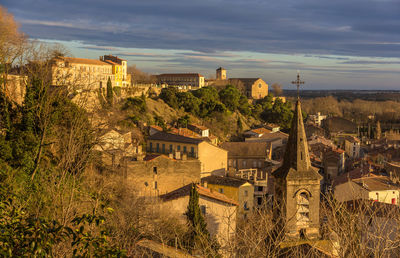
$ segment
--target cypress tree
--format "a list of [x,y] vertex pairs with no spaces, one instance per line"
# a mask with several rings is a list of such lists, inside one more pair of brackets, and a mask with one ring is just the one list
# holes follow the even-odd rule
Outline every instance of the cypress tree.
[[110,77],[109,76],[107,83],[107,93],[106,98],[107,96],[107,101],[112,107],[113,103],[113,89]]
[[199,205],[199,195],[196,188],[196,184],[193,183],[191,187],[189,202],[186,214],[187,218],[190,229],[188,239],[188,247],[191,252],[198,250],[198,251],[202,250],[206,250],[206,252],[210,252],[210,247],[214,249],[214,245],[209,233],[207,229],[207,224],[201,212]]

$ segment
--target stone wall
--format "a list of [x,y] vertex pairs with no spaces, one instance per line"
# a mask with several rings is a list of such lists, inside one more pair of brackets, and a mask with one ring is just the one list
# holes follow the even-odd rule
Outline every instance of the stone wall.
[[127,167],[125,172],[127,177],[127,181],[136,185],[140,195],[147,196],[154,196],[164,194],[171,191],[193,182],[200,182],[200,172],[201,168],[199,160],[177,160],[169,158],[165,156],[160,156],[152,160],[146,161],[127,161],[126,163]]

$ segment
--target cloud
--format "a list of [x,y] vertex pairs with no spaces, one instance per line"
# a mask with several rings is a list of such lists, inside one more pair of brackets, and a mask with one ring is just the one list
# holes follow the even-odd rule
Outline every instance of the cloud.
[[86,44],[125,47],[188,50],[207,53],[228,53],[238,51],[285,54],[338,55],[367,56],[380,57],[400,56],[400,35],[398,31],[400,6],[398,1],[348,0],[325,1],[321,0],[279,1],[274,2],[250,0],[191,0],[159,0],[137,1],[123,0],[116,2],[101,0],[75,0],[67,1],[55,0],[51,1],[43,0],[32,1],[26,0],[4,0],[3,4],[10,10],[21,23],[24,31],[34,38],[62,40],[83,40]]

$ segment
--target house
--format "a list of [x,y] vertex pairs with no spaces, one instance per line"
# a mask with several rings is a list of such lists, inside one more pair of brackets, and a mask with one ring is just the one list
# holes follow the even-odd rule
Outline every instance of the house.
[[314,124],[318,126],[321,126],[322,123],[321,122],[328,117],[325,115],[321,115],[320,111],[319,113],[318,111],[317,114],[311,115],[309,115],[308,119]]
[[360,140],[357,138],[353,136],[347,136],[346,135],[344,144],[345,146],[345,151],[347,155],[351,158],[356,159],[360,157]]
[[185,158],[190,158],[199,160],[201,164],[201,172],[202,176],[214,174],[224,175],[227,169],[228,152],[227,151],[212,144],[202,138],[192,138],[171,133],[159,132],[149,136],[147,144],[147,152],[150,153],[169,154],[173,154],[176,159]]
[[238,203],[238,210],[237,219],[245,219],[249,216],[247,215],[252,212],[254,204],[254,186],[246,180],[236,178],[220,176],[215,176],[211,175],[213,176],[208,176],[201,179],[201,182],[204,187],[210,189],[211,191],[221,193],[234,200]]
[[99,138],[98,142],[93,149],[100,152],[104,163],[110,165],[114,168],[118,165],[120,165],[120,159],[124,157],[129,157],[137,159],[142,159],[143,154],[142,151],[142,147],[137,140],[132,138],[132,132],[128,131],[123,131],[115,129],[110,128],[103,131],[101,136]]
[[[228,244],[233,237],[236,230],[236,214],[238,202],[219,192],[208,189],[197,184],[194,184],[199,195],[199,205],[207,224],[207,228],[211,235],[216,237],[222,247]],[[162,208],[166,210],[170,213],[175,213],[177,219],[186,225],[187,221],[185,214],[189,203],[190,192],[193,184],[189,184],[184,186],[159,197],[162,202],[161,204]]]
[[195,132],[201,136],[202,137],[209,137],[210,135],[209,130],[210,129],[204,126],[193,124],[188,124],[187,128]]
[[163,74],[157,75],[157,77],[158,83],[162,84],[166,84],[169,86],[188,86],[198,88],[204,87],[204,76],[198,73],[180,73],[172,74],[174,73],[171,73],[167,74]]
[[265,171],[267,166],[269,165],[268,160],[271,160],[272,150],[272,144],[265,142],[225,142],[220,145],[220,147],[228,151],[228,168],[236,170],[243,169],[257,169]]
[[124,168],[122,169],[128,182],[136,187],[137,193],[140,196],[156,196],[167,193],[190,183],[195,182],[200,182],[201,170],[201,164],[199,160],[195,159],[189,159],[185,160],[179,159],[174,159],[172,154],[169,156],[161,154],[148,154],[141,160],[136,160],[128,158],[125,158],[123,162]]
[[363,199],[364,200],[372,200],[378,202],[390,204],[399,205],[400,195],[400,185],[393,183],[388,177],[384,176],[378,176],[371,174],[359,178],[351,179],[343,183],[335,185],[334,192],[335,199],[341,202]]
[[324,183],[329,186],[332,184],[332,183],[336,178],[338,176],[344,172],[345,166],[345,153],[343,150],[339,149],[332,149],[325,152],[324,151],[323,157],[324,179]]
[[16,104],[21,105],[23,104],[26,90],[26,86],[28,82],[28,77],[23,75],[15,74],[7,74],[5,80],[5,93],[11,101],[15,102]]
[[73,87],[70,91],[79,90],[77,91],[92,90],[90,91],[106,88],[108,80],[109,78],[113,87],[125,87],[130,85],[130,79],[127,73],[127,61],[111,55],[105,55],[98,60],[94,59],[77,58],[69,57],[63,57],[61,56],[53,59],[52,72],[52,81],[54,86],[68,86]]
[[268,84],[260,78],[231,78],[228,82],[234,85],[238,85],[238,87],[243,86],[245,96],[250,99],[261,99],[268,95]]
[[257,128],[246,131],[243,135],[246,137],[250,137],[259,138],[263,136],[264,134],[268,134],[272,132],[271,130],[263,127],[259,128]]
[[116,87],[125,87],[130,85],[131,80],[130,75],[127,74],[127,61],[116,56],[109,55],[105,55],[101,57],[100,56],[100,60],[110,64],[112,65],[112,73],[114,76],[114,82],[113,86]]
[[288,134],[284,133],[280,131],[276,132],[272,132],[272,131],[269,133],[264,133],[262,134],[258,137],[249,137],[245,138],[245,142],[266,142],[271,144],[273,150],[275,151],[276,148],[280,147],[285,145],[288,139]]

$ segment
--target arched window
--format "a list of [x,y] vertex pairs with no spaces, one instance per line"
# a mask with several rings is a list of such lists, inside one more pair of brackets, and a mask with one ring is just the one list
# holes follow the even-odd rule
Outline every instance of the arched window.
[[310,197],[308,193],[305,191],[301,191],[297,194],[296,199],[297,197],[297,215],[296,213],[297,223],[299,225],[303,225],[308,223],[310,219],[309,212],[309,201]]

